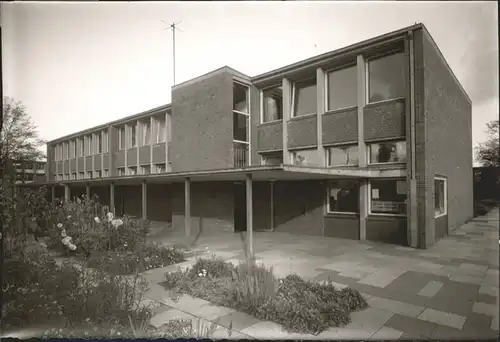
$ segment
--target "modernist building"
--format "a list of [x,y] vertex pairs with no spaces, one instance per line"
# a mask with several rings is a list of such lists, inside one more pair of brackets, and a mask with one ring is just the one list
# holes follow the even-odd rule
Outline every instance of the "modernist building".
[[263,230],[354,239],[364,239],[426,248],[473,216],[471,102],[424,26],[418,24],[253,77],[247,76],[227,66],[173,87],[171,104],[59,138],[48,143],[48,184],[53,186],[53,196],[69,198],[84,193],[95,193],[119,215],[125,213],[154,220],[171,222],[173,228],[191,235],[225,233],[246,230]]
[[46,162],[44,161],[17,160],[13,161],[13,166],[15,167],[16,177],[15,184],[28,184],[36,181],[38,182],[42,181],[46,179]]

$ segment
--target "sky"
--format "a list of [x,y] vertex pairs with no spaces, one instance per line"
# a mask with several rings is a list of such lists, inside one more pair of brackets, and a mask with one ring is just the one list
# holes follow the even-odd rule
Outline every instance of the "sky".
[[251,77],[286,65],[420,22],[427,27],[452,69],[472,100],[473,144],[486,140],[485,126],[488,121],[498,119],[498,13],[496,1],[486,2],[368,2],[313,1],[247,2],[117,2],[113,3],[65,2],[25,2],[1,3],[3,83],[3,94],[22,102],[38,128],[42,139],[49,140],[169,103],[173,76],[173,62],[172,33],[165,23],[180,22],[176,38],[176,84],[227,65]]

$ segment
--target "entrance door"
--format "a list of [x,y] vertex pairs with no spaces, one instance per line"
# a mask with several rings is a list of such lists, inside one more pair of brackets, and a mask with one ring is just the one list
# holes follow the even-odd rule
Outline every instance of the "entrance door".
[[247,231],[246,218],[246,191],[245,184],[238,183],[233,185],[234,209],[234,227],[235,232]]

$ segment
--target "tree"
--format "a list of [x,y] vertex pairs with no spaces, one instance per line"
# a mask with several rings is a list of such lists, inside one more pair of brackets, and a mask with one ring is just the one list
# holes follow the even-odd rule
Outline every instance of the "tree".
[[479,144],[476,148],[476,160],[484,166],[491,167],[500,167],[499,136],[499,120],[495,120],[487,123],[487,127],[486,131],[488,135],[488,140],[484,142]]

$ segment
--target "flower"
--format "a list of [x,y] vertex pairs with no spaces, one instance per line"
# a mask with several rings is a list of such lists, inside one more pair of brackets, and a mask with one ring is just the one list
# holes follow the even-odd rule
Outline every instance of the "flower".
[[36,220],[36,218],[34,217],[32,217],[32,221],[35,222]]
[[96,217],[95,216],[94,221],[99,224],[101,222],[99,218],[100,217]]
[[75,249],[76,251],[76,245],[72,244],[68,244],[70,245],[68,246],[70,250],[74,251]]
[[107,215],[108,222],[111,222],[113,220],[114,216],[112,212],[108,212]]
[[120,219],[114,219],[116,220],[112,220],[111,223],[115,228],[117,228],[121,226],[122,224],[123,226],[123,221]]
[[58,228],[62,228],[63,227],[62,223],[58,223],[57,226]]
[[[124,247],[127,247],[128,245],[128,243],[126,241],[124,244]],[[148,259],[147,257],[146,259]]]
[[70,236],[67,236],[65,237],[61,240],[63,244],[63,245],[68,246],[70,243],[72,239]]
[[200,277],[204,275],[201,273],[199,273],[198,276],[200,276]]
[[71,215],[68,215],[67,218],[68,220],[71,219]]
[[61,232],[61,235],[64,239],[67,235],[67,233],[65,229],[64,228]]

